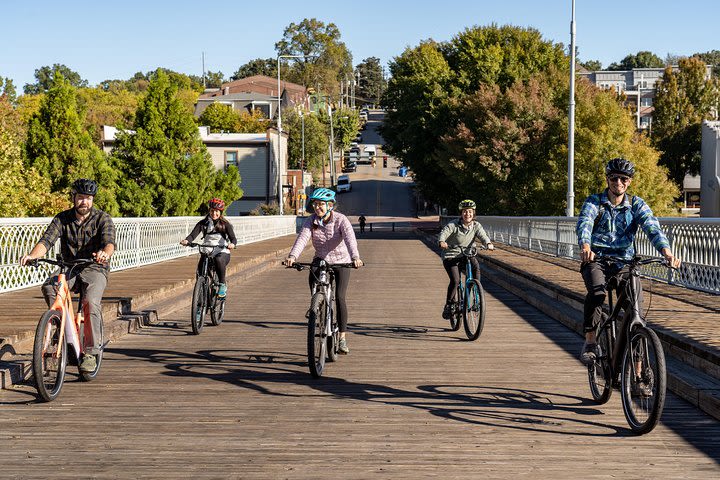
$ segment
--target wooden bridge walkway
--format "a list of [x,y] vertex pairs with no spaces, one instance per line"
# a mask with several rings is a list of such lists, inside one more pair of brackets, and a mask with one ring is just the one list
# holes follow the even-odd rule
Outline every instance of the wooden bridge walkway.
[[581,337],[504,290],[486,281],[488,316],[485,330],[477,342],[465,341],[461,332],[450,332],[440,313],[447,278],[436,254],[410,234],[385,232],[359,243],[368,266],[351,274],[349,355],[326,367],[326,377],[313,380],[306,369],[304,315],[309,298],[305,274],[279,267],[231,284],[225,321],[220,327],[207,327],[200,336],[190,335],[187,304],[161,317],[161,322],[110,344],[99,379],[85,384],[69,377],[60,398],[51,404],[36,403],[34,389],[24,385],[0,392],[0,478],[408,478],[672,478],[695,479],[720,478],[720,424],[669,392],[662,421],[652,433],[639,437],[629,432],[616,391],[608,405],[598,406],[590,402],[585,370],[577,359]]

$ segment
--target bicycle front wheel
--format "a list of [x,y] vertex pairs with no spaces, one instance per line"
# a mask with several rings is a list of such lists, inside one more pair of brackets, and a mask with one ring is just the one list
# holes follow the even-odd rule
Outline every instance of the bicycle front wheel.
[[33,350],[33,372],[37,390],[41,398],[47,402],[54,400],[59,394],[63,386],[67,356],[67,346],[65,341],[60,342],[61,324],[61,312],[54,310],[48,310],[41,318],[36,329]]
[[658,422],[663,410],[666,393],[666,366],[664,353],[660,341],[655,333],[647,327],[639,326],[632,330],[623,358],[621,381],[621,392],[623,408],[627,420],[631,428],[635,433],[642,434],[652,431]]
[[198,277],[196,281],[193,293],[191,312],[191,325],[193,334],[197,335],[202,331],[207,307],[206,301],[207,296],[206,288],[207,290],[206,278],[202,277]]
[[217,278],[217,274],[213,269],[211,282],[212,288],[208,288],[209,292],[208,304],[210,305],[210,318],[213,326],[219,326],[222,322],[224,317],[225,303],[225,297],[221,298],[217,296],[219,283]]
[[484,291],[479,281],[472,279],[467,284],[463,312],[463,319],[465,332],[468,339],[472,341],[476,340],[482,332],[485,320],[485,302]]
[[603,328],[597,335],[598,356],[592,365],[588,365],[588,377],[590,389],[593,399],[599,404],[604,404],[609,400],[612,394],[612,369],[610,361],[610,349],[614,342],[610,337],[611,333],[610,328]]
[[308,313],[307,354],[309,369],[312,376],[316,378],[321,376],[325,365],[327,344],[326,341],[326,314],[327,302],[324,294],[319,292],[314,294],[311,300],[311,307]]

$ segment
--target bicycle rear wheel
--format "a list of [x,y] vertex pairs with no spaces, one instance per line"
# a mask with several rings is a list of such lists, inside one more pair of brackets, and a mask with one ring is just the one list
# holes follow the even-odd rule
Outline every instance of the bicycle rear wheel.
[[37,390],[41,398],[47,402],[54,400],[59,394],[63,386],[67,357],[67,346],[65,341],[60,342],[61,312],[54,310],[48,310],[41,318],[36,329],[33,350],[33,372]]
[[485,318],[485,302],[484,291],[481,284],[477,280],[473,279],[467,283],[466,294],[463,311],[463,319],[465,332],[469,340],[473,341],[479,338],[484,326]]
[[209,297],[208,302],[210,306],[210,318],[213,326],[219,326],[222,322],[224,317],[225,303],[225,298],[221,298],[217,296],[217,289],[219,284],[217,280],[217,274],[213,269],[212,278],[212,283],[211,281],[212,288],[209,288]]
[[610,337],[611,333],[610,328],[603,328],[598,333],[596,342],[599,350],[599,354],[594,363],[588,366],[588,377],[590,389],[593,399],[599,404],[604,404],[609,400],[612,394],[612,371],[610,361],[610,349],[614,342]]
[[450,320],[450,326],[452,331],[456,331],[460,329],[462,322],[462,314],[463,316],[462,307],[462,286],[459,285],[457,291],[456,296],[456,300],[453,304]]
[[207,296],[206,288],[207,290],[206,278],[201,276],[196,279],[193,295],[191,311],[191,325],[193,334],[198,335],[203,329],[207,306],[206,302]]
[[325,331],[326,329],[326,299],[323,293],[318,292],[314,294],[311,300],[311,306],[308,315],[307,350],[307,354],[309,369],[312,376],[316,378],[321,376],[325,365],[327,344]]
[[658,422],[663,410],[666,393],[666,366],[664,353],[660,342],[655,332],[645,326],[638,326],[632,330],[623,358],[621,381],[621,392],[623,408],[627,420],[632,430],[636,433],[643,434],[652,431]]

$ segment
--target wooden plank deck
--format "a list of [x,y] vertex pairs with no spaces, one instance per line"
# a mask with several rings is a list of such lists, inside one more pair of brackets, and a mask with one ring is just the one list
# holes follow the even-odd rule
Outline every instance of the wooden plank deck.
[[34,403],[34,390],[26,386],[0,393],[0,478],[444,478],[719,478],[720,424],[670,394],[661,423],[651,434],[639,437],[629,433],[616,392],[606,406],[590,403],[585,371],[576,358],[581,345],[580,337],[494,285],[487,285],[488,315],[485,331],[477,342],[462,341],[462,332],[449,332],[439,316],[447,278],[437,256],[416,239],[388,233],[359,242],[367,267],[353,273],[349,298],[351,330],[348,337],[351,354],[328,366],[324,379],[312,380],[305,364],[305,312],[309,299],[305,273],[279,268],[231,285],[226,321],[219,327],[207,327],[199,337],[189,335],[186,305],[162,319],[165,323],[111,343],[99,380],[85,385],[69,378],[60,398],[52,404]]

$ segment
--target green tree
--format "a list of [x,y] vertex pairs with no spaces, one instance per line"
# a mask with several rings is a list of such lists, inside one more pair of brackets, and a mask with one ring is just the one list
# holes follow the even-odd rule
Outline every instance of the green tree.
[[262,133],[266,132],[270,125],[270,121],[264,115],[261,110],[256,109],[251,112],[244,111],[240,112],[236,129],[236,132],[241,133]]
[[368,57],[356,66],[356,70],[359,74],[359,83],[356,89],[356,96],[362,97],[375,104],[379,104],[383,93],[387,87],[387,83],[383,75],[383,70],[380,61],[377,57]]
[[87,80],[82,79],[81,75],[62,64],[55,64],[51,67],[47,65],[35,70],[36,83],[32,84],[26,84],[24,87],[24,94],[36,94],[46,92],[52,84],[55,77],[59,72],[69,84],[75,87],[86,87],[88,84]]
[[327,160],[329,152],[329,139],[327,127],[316,114],[305,112],[302,117],[296,110],[289,110],[283,116],[283,130],[289,134],[288,145],[288,160],[290,168],[301,168],[303,141],[303,121],[304,123],[304,139],[305,161],[303,165],[304,170],[313,172],[317,175],[321,174],[323,165]]
[[631,70],[635,68],[660,68],[665,66],[663,60],[653,53],[649,51],[641,51],[634,55],[632,54],[627,55],[621,62],[609,64],[608,70],[620,71],[625,70]]
[[231,81],[237,80],[256,75],[263,75],[271,77],[275,77],[277,74],[276,59],[272,58],[260,59],[262,58],[257,58],[239,67],[237,71],[230,77]]
[[8,78],[4,78],[0,76],[0,96],[6,97],[10,103],[14,105],[17,99],[17,93],[12,79]]
[[720,77],[720,50],[712,50],[707,52],[694,54],[693,57],[696,57],[706,64],[713,66],[712,72],[715,77]]
[[26,134],[25,123],[19,113],[14,109],[7,96],[0,94],[0,172],[0,217],[50,216],[68,207],[69,203],[65,195],[51,193],[50,180],[42,176],[33,168],[26,166],[23,161],[23,144]]
[[164,216],[196,214],[210,196],[220,196],[230,203],[243,195],[238,186],[239,176],[234,166],[225,171],[214,171],[210,157],[200,138],[194,119],[177,96],[178,87],[172,84],[167,73],[159,69],[152,77],[146,95],[141,101],[135,116],[134,132],[124,132],[118,136],[113,154],[122,173],[117,197],[123,214],[133,216]]
[[584,68],[589,71],[598,71],[602,70],[602,63],[598,60],[591,60],[584,62],[580,62],[580,65]]
[[656,85],[655,110],[653,115],[652,134],[653,143],[662,152],[660,163],[668,168],[671,177],[677,185],[681,185],[686,174],[698,174],[701,156],[701,135],[702,121],[716,118],[717,110],[720,105],[720,92],[718,79],[712,78],[706,79],[706,70],[705,63],[697,57],[680,60],[678,70],[674,71],[669,67],[666,68],[662,78]]
[[205,86],[208,88],[220,88],[223,83],[224,83],[225,79],[222,71],[214,72],[209,71],[205,73]]
[[239,114],[234,111],[231,105],[214,102],[206,107],[198,119],[199,124],[210,128],[211,132],[215,133],[224,131],[227,132],[238,132]]
[[133,124],[135,114],[140,96],[126,89],[116,89],[106,90],[99,88],[82,88],[77,91],[79,109],[85,112],[84,119],[84,127],[91,135],[93,141],[100,145],[102,129],[103,125],[115,126],[121,129],[130,128]]
[[314,18],[304,19],[298,24],[292,23],[284,30],[283,38],[274,46],[279,55],[298,55],[303,57],[296,59],[286,79],[310,87],[319,88],[331,95],[339,94],[339,80],[352,75],[352,56],[345,44],[341,40],[341,35],[337,26],[333,23],[326,24]]
[[84,114],[78,107],[76,89],[63,77],[62,73],[56,71],[46,94],[41,101],[40,110],[30,119],[25,149],[28,167],[34,167],[41,175],[51,180],[51,192],[69,193],[71,184],[78,178],[93,178],[102,186],[96,198],[97,206],[114,215],[118,213],[118,205],[114,195],[117,176],[116,169],[112,167],[106,156],[94,142],[84,127]]

